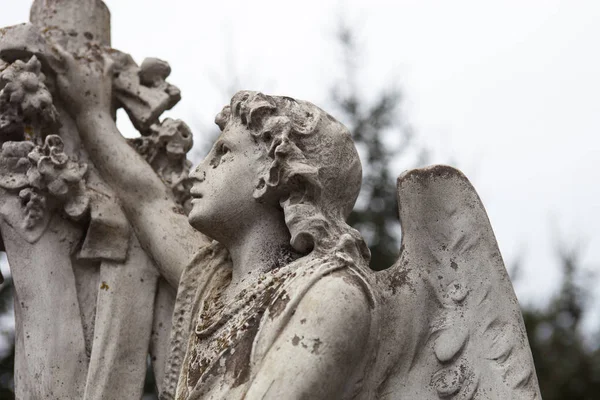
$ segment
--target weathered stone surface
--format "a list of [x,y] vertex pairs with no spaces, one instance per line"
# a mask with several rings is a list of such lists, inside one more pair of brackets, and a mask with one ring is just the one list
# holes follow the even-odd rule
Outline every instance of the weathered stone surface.
[[18,228],[24,216],[20,211],[21,203],[18,197],[3,190],[0,228],[8,257],[15,288],[16,345],[15,352],[15,381],[16,397],[20,399],[45,398],[51,393],[59,398],[82,398],[85,385],[87,360],[84,337],[74,275],[71,265],[71,255],[81,236],[81,230],[57,214],[52,214],[48,222],[49,228],[45,229],[33,244],[24,239]]
[[159,122],[158,117],[165,111],[172,108],[182,98],[179,89],[165,81],[170,72],[170,68],[166,62],[155,59],[146,59],[139,68],[130,56],[111,51],[111,55],[116,61],[115,69],[117,76],[115,80],[115,90],[116,98],[121,106],[125,109],[135,127],[141,132],[146,132],[150,126]]
[[166,185],[172,190],[176,200],[184,209],[188,213],[191,208],[191,198],[190,194],[191,182],[189,175],[191,163],[186,156],[193,146],[193,137],[190,129],[183,121],[166,118],[159,124],[152,125],[144,136],[128,140],[131,145],[140,153],[153,168]]
[[22,24],[0,29],[0,57],[7,62],[13,62],[17,60],[28,59],[31,55],[35,55],[43,61],[48,54],[48,49],[46,40],[38,28],[31,24]]
[[[16,398],[59,398],[114,399],[141,398],[150,344],[155,370],[163,373],[174,292],[158,282],[159,273],[135,236],[112,188],[98,172],[81,143],[76,115],[69,116],[64,109],[73,105],[57,93],[55,77],[65,69],[57,46],[83,60],[97,56],[110,42],[110,15],[102,0],[40,0],[34,2],[31,13],[32,22],[0,30],[0,196],[2,200],[0,223],[2,249],[7,252],[19,304],[16,308]],[[115,78],[115,106],[130,106],[127,110],[143,133],[152,135],[151,124],[162,130],[159,115],[179,100],[179,91],[164,81],[170,71],[167,63],[151,58],[139,68],[128,55],[112,50],[105,53],[124,72]],[[178,196],[185,202],[185,178],[189,169],[185,154],[191,146],[191,133],[180,122],[174,129],[188,134],[189,145],[180,146],[182,138],[159,142],[161,171]]]
[[111,46],[110,12],[102,0],[80,0],[76,1],[66,0],[35,0],[31,8],[30,21],[42,32],[62,44],[70,51],[75,52],[89,43],[96,42],[103,46]]

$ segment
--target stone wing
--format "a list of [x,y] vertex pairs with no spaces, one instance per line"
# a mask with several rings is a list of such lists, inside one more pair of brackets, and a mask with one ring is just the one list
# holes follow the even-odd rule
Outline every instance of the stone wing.
[[394,266],[376,274],[376,284],[381,297],[381,342],[375,362],[372,397],[379,399],[541,399],[531,353],[519,305],[503,263],[488,217],[474,188],[460,171],[446,166],[436,166],[404,173],[398,180],[398,196],[400,217],[403,233],[400,258]]

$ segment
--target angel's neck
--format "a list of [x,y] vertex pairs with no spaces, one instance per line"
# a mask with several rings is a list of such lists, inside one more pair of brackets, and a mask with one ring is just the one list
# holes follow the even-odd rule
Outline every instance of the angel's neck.
[[290,234],[283,217],[275,214],[272,217],[262,218],[245,231],[239,232],[229,243],[225,244],[229,251],[231,256],[233,265],[232,278],[230,286],[233,289],[237,288],[241,290],[244,282],[250,281],[255,277],[261,274],[279,266],[279,261],[282,257],[282,252],[290,248]]

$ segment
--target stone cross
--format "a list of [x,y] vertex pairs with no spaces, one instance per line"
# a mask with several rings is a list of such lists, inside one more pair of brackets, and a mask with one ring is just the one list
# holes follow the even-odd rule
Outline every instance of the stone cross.
[[[175,293],[159,275],[151,260],[142,249],[111,189],[96,169],[81,145],[76,125],[55,90],[55,72],[61,63],[52,45],[57,44],[73,54],[83,56],[92,47],[110,48],[110,12],[102,0],[34,0],[29,23],[0,29],[0,141],[3,146],[0,161],[0,229],[3,248],[7,253],[15,288],[16,343],[15,382],[17,398],[105,399],[140,398],[142,394],[149,350],[156,376],[162,376]],[[187,199],[186,178],[190,165],[185,155],[192,145],[192,136],[184,122],[167,119],[160,123],[159,116],[180,101],[180,91],[165,81],[170,72],[169,64],[157,59],[146,59],[139,67],[128,54],[111,49],[107,51],[115,63],[113,115],[122,106],[142,136],[130,142],[154,168],[185,208]],[[175,154],[168,154],[167,144],[176,149]]]

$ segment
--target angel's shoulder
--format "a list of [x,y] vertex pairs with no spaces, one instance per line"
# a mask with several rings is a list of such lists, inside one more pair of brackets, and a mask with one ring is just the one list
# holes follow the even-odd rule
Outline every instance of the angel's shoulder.
[[340,298],[354,298],[363,302],[369,303],[370,288],[361,276],[347,268],[343,268],[323,276],[315,283],[306,295],[315,296],[332,300],[340,300]]
[[363,331],[367,335],[371,323],[373,308],[370,289],[364,280],[357,274],[347,269],[341,269],[321,276],[305,291],[294,312],[294,319],[304,326],[311,325],[312,329],[327,330],[335,332],[343,331],[351,327],[358,334]]

